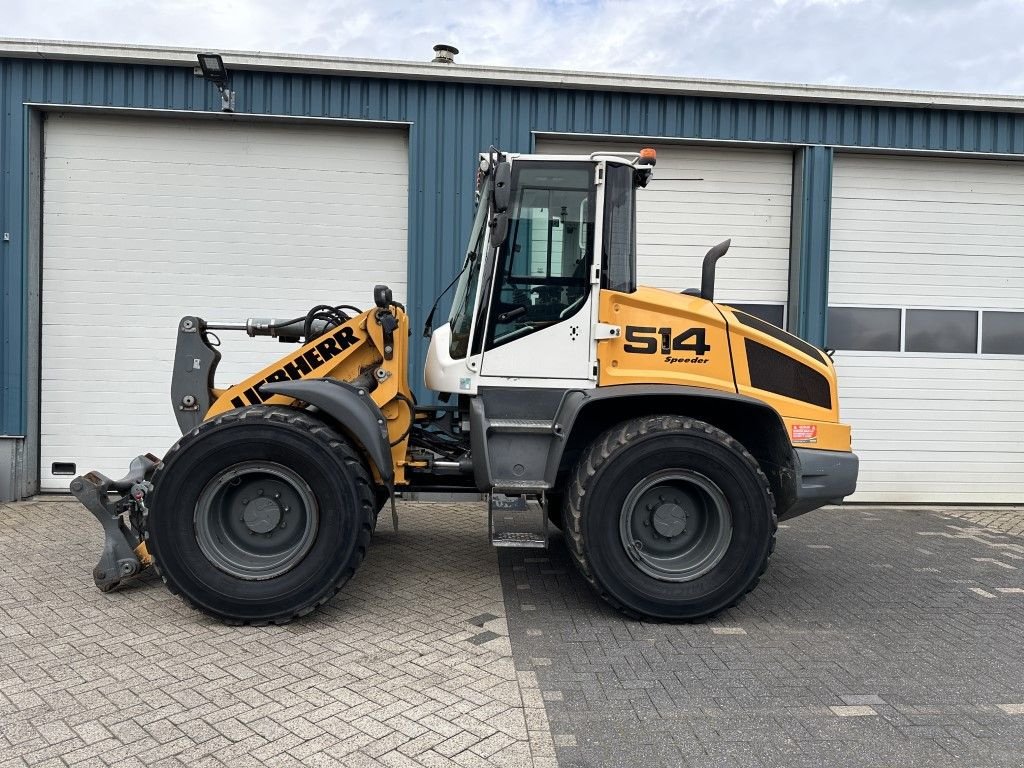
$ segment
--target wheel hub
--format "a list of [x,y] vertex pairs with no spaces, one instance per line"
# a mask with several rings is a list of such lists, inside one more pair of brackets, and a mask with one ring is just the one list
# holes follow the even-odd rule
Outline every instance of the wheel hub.
[[732,540],[732,515],[726,496],[719,486],[703,474],[687,469],[666,469],[653,473],[637,483],[624,500],[620,515],[619,533],[623,548],[639,570],[660,581],[681,582],[694,580],[708,573],[722,560]]
[[283,513],[281,505],[275,500],[261,496],[254,499],[245,504],[242,517],[245,524],[253,533],[262,534],[271,532],[280,525]]
[[662,536],[669,538],[677,536],[685,532],[687,519],[686,511],[676,502],[666,502],[657,507],[652,516],[652,520],[655,531]]
[[319,509],[312,491],[304,479],[294,470],[278,463],[251,461],[232,465],[214,476],[197,499],[194,517],[196,539],[201,551],[214,566],[228,574],[246,580],[270,579],[287,572],[304,558],[315,542],[319,525]]

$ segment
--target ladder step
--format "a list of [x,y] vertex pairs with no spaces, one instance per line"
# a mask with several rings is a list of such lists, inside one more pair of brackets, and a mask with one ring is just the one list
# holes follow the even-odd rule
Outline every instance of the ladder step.
[[492,419],[489,423],[489,429],[496,432],[511,433],[549,434],[553,433],[554,424],[550,421],[542,420],[520,419]]
[[548,544],[547,538],[536,534],[528,533],[499,532],[492,534],[492,545],[496,547],[539,548],[546,548]]
[[514,495],[529,494],[537,495],[542,494],[550,488],[547,484],[536,480],[526,480],[513,479],[509,480],[494,480],[492,486],[494,490],[500,493],[506,493]]
[[535,494],[509,494],[492,492],[489,497],[489,524],[492,546],[502,547],[546,548],[548,543],[548,516],[545,500],[542,492]]

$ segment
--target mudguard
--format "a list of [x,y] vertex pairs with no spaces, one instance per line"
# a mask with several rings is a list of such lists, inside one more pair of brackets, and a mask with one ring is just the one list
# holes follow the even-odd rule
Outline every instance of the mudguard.
[[265,383],[259,388],[262,395],[282,395],[314,405],[330,417],[341,430],[353,438],[366,452],[383,482],[390,487],[394,480],[394,469],[388,433],[384,416],[366,388],[331,379],[316,379],[301,381]]

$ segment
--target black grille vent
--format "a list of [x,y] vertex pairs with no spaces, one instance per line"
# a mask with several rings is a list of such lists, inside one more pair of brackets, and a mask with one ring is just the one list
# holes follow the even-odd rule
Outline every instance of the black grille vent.
[[733,311],[736,318],[741,324],[754,328],[776,339],[794,347],[811,357],[825,363],[825,357],[822,351],[802,339],[783,330],[759,318],[735,309]]
[[824,408],[831,408],[831,393],[828,379],[817,371],[781,353],[748,338],[744,340],[750,378],[753,387],[809,403]]

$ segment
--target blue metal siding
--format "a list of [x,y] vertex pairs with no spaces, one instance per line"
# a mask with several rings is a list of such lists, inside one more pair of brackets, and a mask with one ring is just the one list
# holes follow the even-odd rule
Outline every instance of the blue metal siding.
[[[492,144],[514,151],[530,151],[533,131],[616,134],[785,143],[794,145],[849,146],[1019,154],[1024,152],[1024,115],[1007,114],[540,88],[266,72],[239,71],[234,78],[239,111],[267,114],[410,121],[409,304],[417,330],[430,303],[456,270],[472,211],[471,189],[476,153]],[[11,232],[11,241],[0,246],[0,434],[22,434],[26,428],[25,205],[25,102],[218,111],[217,91],[183,67],[1,59],[0,70],[0,229]],[[804,223],[808,233],[827,231],[828,209],[809,200]],[[421,361],[425,345],[414,329],[413,360]],[[824,296],[804,297],[802,307],[823,306]],[[800,290],[820,291],[821,279],[807,279]]]
[[831,147],[809,146],[799,148],[795,158],[793,237],[793,252],[791,256],[791,279],[789,325],[793,332],[819,346],[824,346],[826,337],[830,236],[830,215],[832,191],[833,151]]

